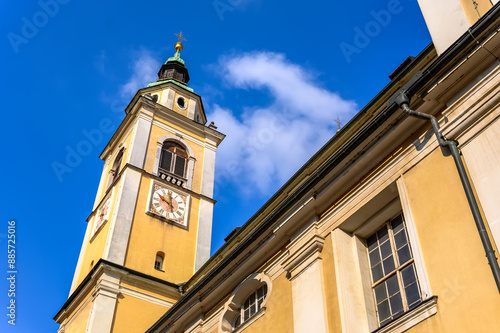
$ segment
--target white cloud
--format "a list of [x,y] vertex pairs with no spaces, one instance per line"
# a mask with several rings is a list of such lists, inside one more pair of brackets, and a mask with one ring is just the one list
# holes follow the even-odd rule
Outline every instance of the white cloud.
[[[104,102],[110,104],[111,110],[121,115],[122,112],[139,89],[146,87],[150,83],[156,81],[158,68],[159,69],[160,65],[153,53],[145,49],[141,49],[126,53],[131,57],[129,67],[132,73],[128,79],[123,84],[118,87],[118,91],[114,94],[110,96],[103,94],[101,97]],[[105,54],[103,52],[97,59],[96,66],[104,65],[106,58]],[[103,71],[106,69],[102,66]]]
[[143,49],[132,53],[133,57],[131,66],[132,68],[132,74],[125,84],[121,85],[119,90],[119,94],[122,99],[128,102],[135,94],[140,89],[146,87],[148,83],[156,81],[158,69],[160,68],[160,64],[148,50]]
[[289,62],[284,55],[268,52],[253,52],[220,59],[218,67],[223,69],[225,82],[241,89],[266,90],[271,93],[273,101],[268,106],[244,106],[244,113],[238,117],[228,109],[215,104],[208,116],[227,137],[218,150],[216,177],[216,188],[228,184],[235,184],[243,195],[269,194],[282,184],[330,138],[335,134],[337,127],[335,121],[338,117],[345,120],[349,120],[358,108],[355,102],[342,99],[338,94],[319,87],[301,66]]

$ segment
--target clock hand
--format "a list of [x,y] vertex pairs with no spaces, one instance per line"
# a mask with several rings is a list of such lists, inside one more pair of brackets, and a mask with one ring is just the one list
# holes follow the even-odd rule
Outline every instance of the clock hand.
[[173,213],[172,197],[172,192],[169,191],[168,193],[169,195],[169,200],[170,198],[169,203],[170,209],[171,211],[169,212]]
[[168,200],[163,196],[159,194],[160,199],[167,203],[168,204],[170,208],[170,212],[174,211],[173,210],[173,206],[171,202],[171,201]]

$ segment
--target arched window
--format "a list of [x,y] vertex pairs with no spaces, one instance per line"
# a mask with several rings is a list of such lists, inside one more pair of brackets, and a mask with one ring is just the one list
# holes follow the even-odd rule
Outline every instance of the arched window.
[[185,172],[187,163],[188,155],[185,149],[179,144],[175,142],[171,141],[165,141],[162,147],[160,162],[159,168],[163,171],[169,172],[181,177],[185,178]]
[[155,260],[154,268],[157,270],[163,271],[164,253],[162,252],[157,252]]
[[115,159],[111,169],[109,173],[109,175],[107,187],[108,188],[113,184],[118,177],[119,172],[123,157],[124,148],[122,148],[117,155]]
[[255,273],[250,276],[235,289],[225,304],[223,314],[220,320],[220,332],[231,332],[244,330],[246,326],[251,324],[265,313],[266,305],[272,291],[272,285],[269,276],[263,273]]
[[260,310],[265,299],[267,294],[267,284],[265,284],[250,294],[247,298],[243,303],[243,305],[240,310],[240,314],[237,317],[235,321],[233,326],[235,329],[243,323],[249,319],[256,313]]

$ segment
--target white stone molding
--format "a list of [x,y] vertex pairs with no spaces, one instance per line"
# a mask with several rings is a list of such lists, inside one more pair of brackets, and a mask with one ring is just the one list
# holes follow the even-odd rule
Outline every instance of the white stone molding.
[[[404,216],[408,237],[411,247],[418,278],[422,300],[429,299],[432,293],[418,236],[403,178],[401,175],[397,180],[369,202],[363,207],[358,208],[359,214],[354,213],[352,218],[333,230],[331,234],[341,321],[342,332],[369,332],[377,329],[379,325],[376,310],[367,248],[364,240],[376,231],[383,223],[402,211]],[[412,322],[419,322],[435,313],[431,311],[422,313],[415,308],[406,312],[403,316]],[[347,232],[343,230],[352,220],[356,220],[355,230]],[[366,220],[356,221],[365,216]],[[393,332],[403,332],[397,329]],[[354,228],[353,224],[348,227]]]
[[202,180],[201,189],[200,193],[212,199],[214,187],[215,171],[216,148],[207,144],[205,145],[203,163]]
[[293,314],[294,333],[307,333],[311,332],[320,333],[329,333],[327,316],[326,295],[323,268],[323,264],[321,254],[324,244],[324,239],[317,235],[317,223],[315,218],[312,223],[304,230],[287,246],[289,257],[284,260],[282,264],[284,268],[289,274],[289,278],[292,284]]
[[196,105],[196,101],[192,99],[189,99],[189,103],[187,117],[196,121],[195,117]]
[[298,248],[294,249],[294,253],[289,255],[282,263],[284,270],[290,274],[290,280],[293,280],[309,267],[309,266],[314,264],[318,260],[322,260],[321,253],[324,243],[324,239],[317,235],[315,235],[312,237],[303,244],[301,244]]
[[[263,315],[268,301],[272,292],[272,286],[270,278],[265,273],[254,273],[244,280],[232,293],[224,305],[222,315],[219,322],[219,332],[233,332],[233,324],[237,316],[239,315],[242,304],[250,294],[261,286],[265,284],[267,285],[267,294],[263,302],[262,301],[259,317]],[[253,323],[257,318],[251,317],[248,321],[252,320]],[[248,328],[248,325],[244,326]]]
[[402,316],[392,321],[375,332],[379,333],[400,333],[405,332],[409,329],[414,326],[437,313],[437,297],[435,296],[425,300],[416,308],[406,313]]
[[158,140],[153,170],[153,175],[157,176],[159,175],[158,171],[160,162],[161,152],[164,141],[173,141],[178,143],[186,149],[188,153],[189,157],[188,156],[187,175],[186,173],[187,182],[184,187],[191,190],[192,185],[192,181],[194,173],[194,167],[196,159],[194,156],[194,152],[190,145],[180,136],[168,135],[164,135]]
[[396,182],[404,218],[406,223],[407,231],[414,259],[415,266],[422,294],[422,300],[431,297],[432,293],[431,287],[427,272],[425,263],[420,244],[416,227],[413,218],[407,192],[405,185],[403,175]]
[[200,198],[198,220],[197,238],[196,245],[195,262],[193,275],[210,257],[211,240],[212,230],[213,208],[213,202],[207,200],[203,198]]
[[175,94],[175,91],[172,89],[166,89],[162,95],[162,99],[160,104],[164,105],[166,107],[171,110],[173,110]]
[[141,292],[140,291],[125,287],[126,286],[120,286],[120,292],[124,295],[130,296],[150,303],[162,306],[167,308],[171,308],[174,304],[174,303],[155,296]]
[[93,302],[86,330],[85,333],[104,333],[111,332],[117,298],[119,292],[119,278],[112,275],[108,272],[103,272],[103,273],[95,288],[93,295]]
[[127,168],[123,172],[117,194],[110,225],[104,252],[103,259],[122,265],[124,264],[127,249],[138,195],[141,178],[141,173],[131,168]]
[[148,144],[152,125],[153,118],[151,116],[141,112],[138,117],[133,134],[129,156],[128,163],[142,169],[144,165],[146,157]]
[[460,0],[442,0],[437,2],[432,0],[418,0],[419,5],[423,15],[434,45],[439,56],[441,54],[458,39],[471,26]]
[[360,242],[356,237],[345,232],[338,227],[331,233],[337,286],[342,332],[348,333],[369,332],[377,327],[375,307],[371,289],[371,285],[363,286],[363,281],[366,281],[366,274],[369,278],[367,255],[359,257],[363,252],[358,250],[356,242]]

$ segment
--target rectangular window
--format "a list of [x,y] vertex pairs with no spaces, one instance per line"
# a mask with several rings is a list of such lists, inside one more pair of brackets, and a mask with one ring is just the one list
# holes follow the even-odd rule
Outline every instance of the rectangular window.
[[418,282],[413,256],[403,215],[399,215],[386,223],[376,232],[367,239],[368,254],[372,279],[372,286],[374,294],[379,323],[381,326],[418,305],[422,300],[421,293]]

